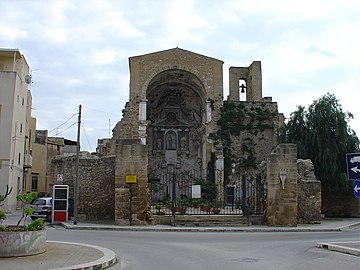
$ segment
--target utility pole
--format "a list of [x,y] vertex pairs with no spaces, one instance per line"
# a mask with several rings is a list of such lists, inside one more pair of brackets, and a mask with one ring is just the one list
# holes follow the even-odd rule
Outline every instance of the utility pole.
[[80,104],[79,106],[78,124],[77,139],[77,143],[76,162],[76,175],[74,183],[74,220],[73,224],[76,225],[77,223],[77,213],[78,195],[78,189],[79,171],[79,162],[80,144],[80,136],[81,118],[81,110],[82,106]]

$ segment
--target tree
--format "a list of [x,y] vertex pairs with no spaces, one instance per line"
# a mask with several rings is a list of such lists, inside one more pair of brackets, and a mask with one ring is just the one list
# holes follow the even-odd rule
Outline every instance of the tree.
[[316,100],[305,111],[305,107],[299,106],[296,112],[292,113],[288,122],[279,132],[279,142],[288,142],[297,144],[298,148],[298,158],[311,158],[315,168],[315,173],[322,183],[322,189],[325,191],[337,191],[346,190],[350,185],[346,175],[346,153],[359,152],[359,140],[355,132],[349,126],[348,121],[354,117],[350,112],[343,112],[338,100],[333,94],[328,93]]

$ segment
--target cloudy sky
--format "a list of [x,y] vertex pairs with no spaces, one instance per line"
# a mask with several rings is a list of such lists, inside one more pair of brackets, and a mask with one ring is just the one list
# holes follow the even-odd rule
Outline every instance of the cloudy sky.
[[360,135],[360,46],[360,0],[304,0],[300,1],[272,0],[245,1],[241,0],[151,0],[0,0],[1,11],[0,22],[0,48],[18,48],[25,56],[32,70],[33,80],[31,87],[33,98],[33,116],[37,118],[37,129],[48,129],[51,136],[60,136],[76,141],[78,104],[83,106],[81,137],[81,150],[95,151],[98,138],[109,137],[112,128],[121,118],[123,108],[129,96],[129,81],[128,58],[134,56],[177,47],[222,60],[224,64],[224,97],[228,96],[228,70],[230,66],[249,66],[254,59],[262,61],[263,85],[263,96],[271,96],[278,104],[279,110],[288,118],[298,105],[308,106],[311,102],[330,91],[339,99],[344,111],[352,112],[355,118],[349,125]]

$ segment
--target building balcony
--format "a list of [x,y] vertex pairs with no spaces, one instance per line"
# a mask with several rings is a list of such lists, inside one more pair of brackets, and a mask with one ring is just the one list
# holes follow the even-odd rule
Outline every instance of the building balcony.
[[27,168],[31,168],[32,166],[32,156],[29,154],[25,154],[24,161],[24,166],[22,167]]

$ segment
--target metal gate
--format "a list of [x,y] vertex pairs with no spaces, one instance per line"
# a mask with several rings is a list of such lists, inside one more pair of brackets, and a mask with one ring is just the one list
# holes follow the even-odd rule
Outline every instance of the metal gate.
[[259,191],[262,191],[256,185],[257,181],[243,177],[240,186],[229,186],[225,188],[225,195],[223,200],[219,199],[217,195],[217,187],[215,183],[209,179],[201,177],[201,172],[193,171],[190,173],[182,173],[176,174],[172,173],[168,173],[161,175],[150,174],[149,179],[149,188],[151,196],[151,210],[153,214],[158,215],[244,215],[248,215],[257,212],[260,198]]

